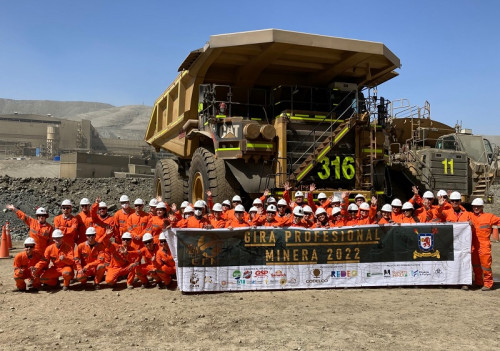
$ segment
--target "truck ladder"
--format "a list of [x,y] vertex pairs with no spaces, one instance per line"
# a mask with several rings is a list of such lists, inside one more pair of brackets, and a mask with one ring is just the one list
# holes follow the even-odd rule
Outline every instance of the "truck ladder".
[[[292,183],[296,183],[302,180],[313,168],[320,159],[324,156],[336,145],[341,141],[344,136],[348,134],[352,127],[356,125],[356,117],[354,116],[349,118],[344,122],[337,126],[337,127],[327,138],[323,140],[317,148],[294,170],[290,176],[290,180]],[[366,116],[363,116],[359,119],[362,119]]]
[[376,151],[377,153],[376,124],[372,124],[370,127],[370,138],[369,151],[367,159],[363,165],[363,172],[362,179],[363,183],[361,185],[363,189],[372,189],[374,182],[374,168],[373,164],[377,156]]

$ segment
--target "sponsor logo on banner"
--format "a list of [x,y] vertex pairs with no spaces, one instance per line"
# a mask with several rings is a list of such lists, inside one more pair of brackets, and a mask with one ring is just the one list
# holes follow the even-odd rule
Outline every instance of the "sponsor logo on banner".
[[411,276],[414,277],[425,276],[429,276],[432,274],[428,271],[420,270],[411,270]]
[[271,273],[271,276],[274,277],[285,277],[287,276],[286,273],[282,272],[281,270],[277,270],[277,271],[274,272],[276,273]]
[[370,278],[371,277],[379,276],[383,276],[383,273],[381,272],[367,272],[366,275],[366,277]]
[[228,283],[228,282],[224,280],[223,281],[222,280],[220,284],[222,287],[226,287]]
[[239,270],[235,270],[233,273],[233,278],[237,280],[239,280],[241,277],[241,272]]
[[389,269],[384,269],[384,273],[383,274],[385,278],[390,278],[391,276],[391,270]]
[[238,279],[237,282],[238,285],[244,285],[246,284],[246,280],[244,279]]
[[408,272],[404,270],[400,270],[402,271],[392,271],[392,277],[406,277],[408,276]]
[[190,288],[199,287],[198,280],[199,282],[199,278],[197,273],[192,273],[191,277],[190,278]]
[[435,275],[439,277],[441,277],[444,273],[442,269],[441,268],[437,268],[436,270],[435,268],[434,275]]
[[438,229],[433,227],[430,233],[419,233],[416,227],[414,231],[418,236],[418,245],[419,251],[415,250],[413,254],[413,259],[421,258],[434,257],[440,259],[440,254],[439,250],[434,250],[434,235],[438,233]]
[[287,280],[286,278],[285,278],[281,278],[280,281],[280,285],[284,286],[285,284],[286,286]]
[[358,275],[358,271],[356,270],[340,270],[338,271],[331,271],[331,277],[334,278],[348,278],[357,277]]
[[212,276],[205,276],[204,281],[206,282],[204,283],[213,284],[214,282]]
[[252,275],[252,271],[248,270],[246,270],[243,274],[243,278],[246,279],[250,279]]
[[327,276],[325,280],[322,276],[322,271],[319,269],[313,269],[312,272],[313,278],[305,281],[307,283],[312,283],[319,284],[328,282],[329,278]]
[[267,276],[269,272],[266,270],[258,270],[254,272],[254,276],[257,277],[265,277]]

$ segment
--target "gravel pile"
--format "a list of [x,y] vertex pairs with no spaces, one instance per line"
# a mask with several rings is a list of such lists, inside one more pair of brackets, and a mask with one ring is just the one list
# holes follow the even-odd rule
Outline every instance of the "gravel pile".
[[[53,218],[61,213],[60,204],[64,199],[69,199],[74,203],[73,214],[79,213],[80,198],[87,197],[92,202],[99,196],[106,202],[112,214],[119,208],[119,197],[123,194],[128,195],[132,202],[137,198],[142,198],[147,204],[153,195],[152,179],[136,178],[127,178],[123,179],[113,178],[92,178],[70,179],[48,178],[14,178],[7,176],[0,176],[0,206],[3,210],[6,204],[12,204],[34,218],[36,207],[45,207],[50,215],[48,221],[53,224]],[[13,240],[23,240],[28,234],[28,227],[10,211],[0,211],[0,225],[4,225],[6,221],[10,221],[11,232]]]

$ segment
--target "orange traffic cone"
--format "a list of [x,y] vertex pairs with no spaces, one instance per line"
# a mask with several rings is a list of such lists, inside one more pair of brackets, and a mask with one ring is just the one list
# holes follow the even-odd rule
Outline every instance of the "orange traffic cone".
[[0,258],[10,258],[9,251],[7,236],[5,226],[2,226],[2,232],[0,248]]
[[499,235],[498,226],[493,226],[492,229],[491,241],[499,242]]
[[6,225],[5,226],[7,237],[8,243],[8,247],[9,249],[13,249],[12,242],[11,234],[10,229],[10,225],[9,221],[6,221]]

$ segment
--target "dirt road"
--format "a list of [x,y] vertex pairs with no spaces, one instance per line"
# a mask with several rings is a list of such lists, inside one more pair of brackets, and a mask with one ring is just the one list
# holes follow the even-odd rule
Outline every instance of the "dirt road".
[[[500,310],[498,306],[500,291],[498,281],[494,292],[464,291],[457,288],[380,288],[250,292],[185,295],[176,290],[141,289],[127,290],[122,281],[118,290],[105,289],[98,291],[78,289],[74,284],[71,291],[42,291],[36,294],[10,292],[14,285],[12,277],[12,259],[1,259],[0,264],[0,350],[51,350],[55,349],[134,350],[265,350],[410,350],[425,349],[492,350],[500,348]],[[500,243],[493,243],[494,274],[497,281],[500,276]]]

